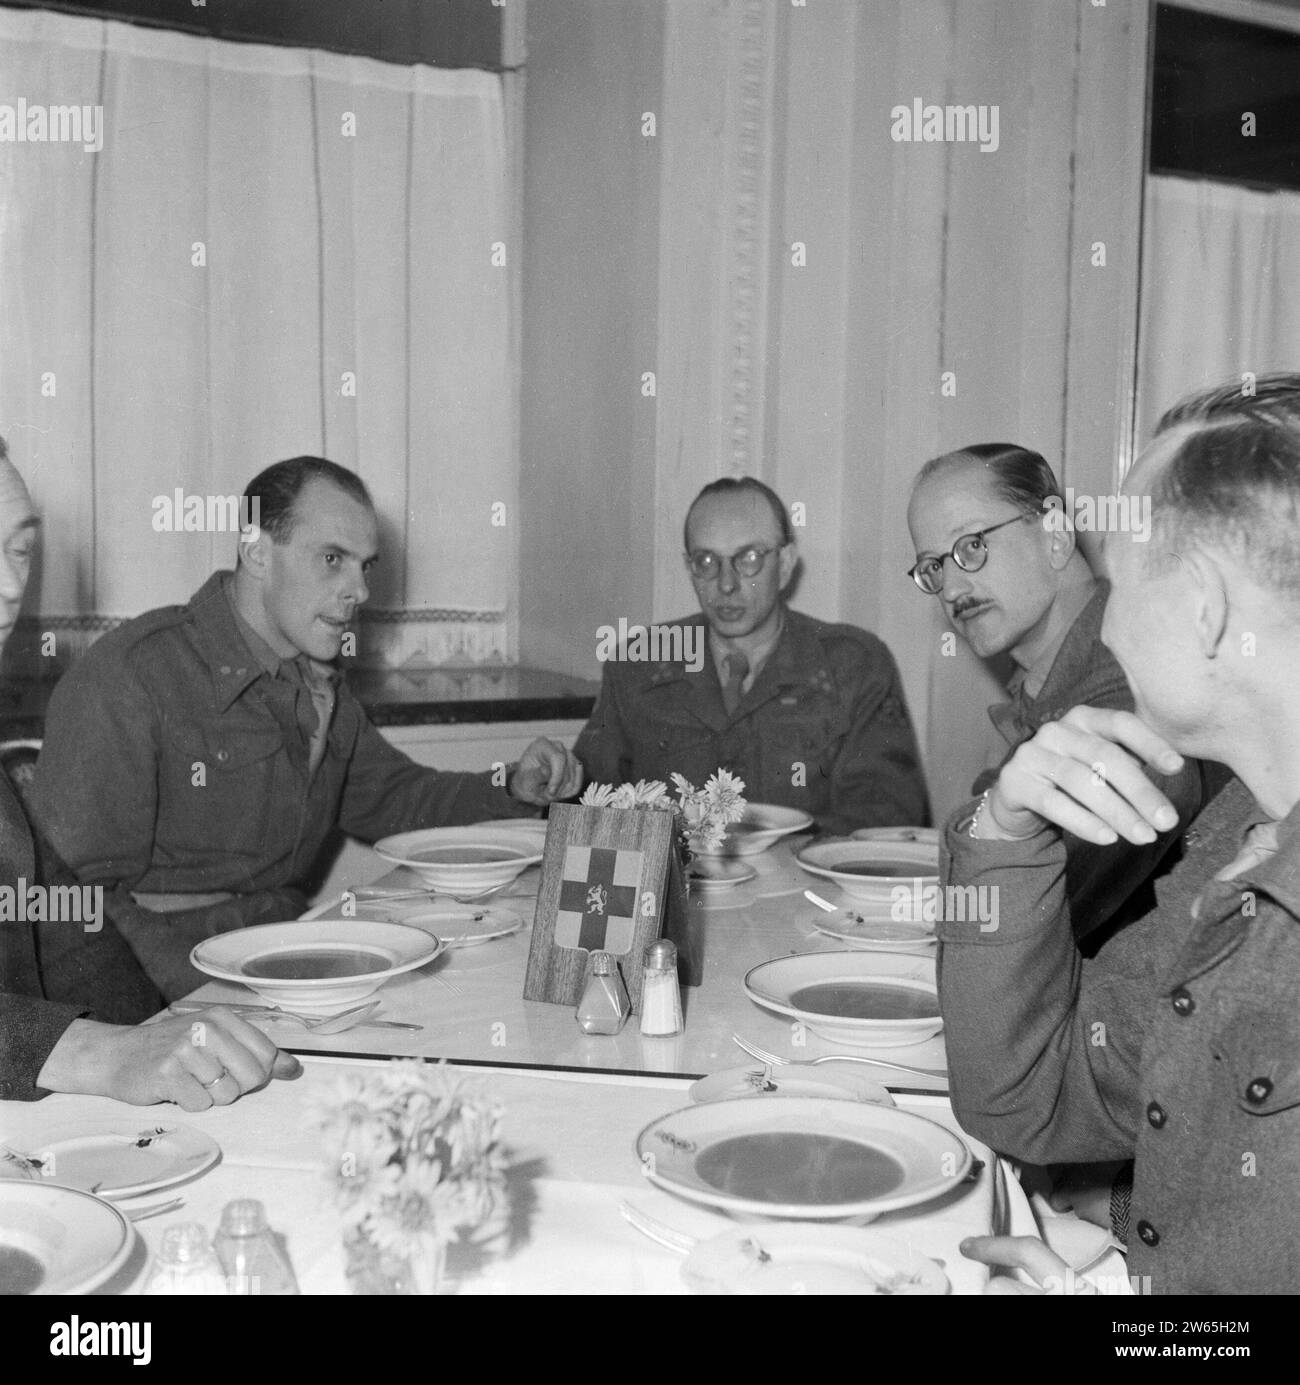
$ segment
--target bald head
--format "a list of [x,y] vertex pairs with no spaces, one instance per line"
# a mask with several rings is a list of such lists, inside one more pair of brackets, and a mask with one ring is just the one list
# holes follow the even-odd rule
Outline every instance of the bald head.
[[1253,393],[1243,394],[1239,382],[1189,396],[1163,416],[1152,444],[1125,481],[1126,493],[1150,496],[1154,526],[1153,558],[1196,547],[1228,555],[1262,587],[1300,609],[1300,373],[1259,377]]

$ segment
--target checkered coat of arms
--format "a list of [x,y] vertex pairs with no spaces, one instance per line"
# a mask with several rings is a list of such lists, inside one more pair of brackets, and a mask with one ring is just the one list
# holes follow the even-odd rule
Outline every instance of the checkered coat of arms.
[[663,934],[674,937],[683,963],[678,972],[687,984],[699,984],[691,969],[699,959],[685,935],[689,919],[684,881],[675,840],[675,815],[662,811],[555,805],[550,814],[524,997],[576,1006],[596,951],[613,955],[635,1010],[639,1004],[644,947]]

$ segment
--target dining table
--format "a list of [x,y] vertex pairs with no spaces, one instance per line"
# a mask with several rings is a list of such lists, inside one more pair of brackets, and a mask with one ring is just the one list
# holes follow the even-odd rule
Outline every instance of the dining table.
[[[832,1054],[835,1047],[754,1003],[744,991],[744,977],[753,966],[776,957],[846,948],[815,927],[824,911],[803,896],[812,885],[829,902],[844,903],[834,886],[807,876],[796,862],[797,838],[743,860],[756,872],[748,882],[690,891],[706,939],[702,985],[684,989],[684,1033],[668,1038],[643,1038],[634,1015],[618,1036],[581,1033],[571,1007],[522,999],[539,871],[532,867],[490,900],[494,920],[514,930],[472,946],[447,947],[433,962],[384,984],[378,1017],[421,1026],[417,1030],[358,1027],[325,1037],[287,1020],[258,1021],[279,1045],[300,1055],[303,1071],[295,1080],[277,1080],[231,1104],[192,1114],[158,1106],[144,1110],[99,1096],[53,1095],[34,1103],[0,1103],[0,1142],[16,1150],[37,1151],[52,1131],[96,1127],[190,1126],[220,1146],[216,1163],[186,1181],[118,1202],[123,1211],[165,1205],[167,1210],[134,1223],[135,1243],[128,1258],[97,1294],[140,1294],[164,1232],[181,1222],[197,1222],[212,1234],[232,1199],[262,1201],[306,1295],[348,1293],[343,1224],[325,1164],[320,1114],[350,1080],[382,1071],[395,1057],[446,1061],[449,1074],[487,1093],[503,1110],[501,1138],[508,1157],[508,1220],[494,1243],[451,1246],[443,1289],[461,1295],[687,1293],[686,1254],[653,1240],[628,1222],[628,1208],[702,1244],[744,1225],[719,1208],[683,1198],[650,1180],[636,1149],[637,1136],[654,1121],[690,1106],[700,1077],[755,1064],[732,1042],[735,1033],[796,1062]],[[966,1178],[925,1203],[882,1214],[870,1226],[941,1266],[953,1294],[981,1293],[990,1270],[960,1253],[963,1238],[988,1233],[1036,1234],[1034,1213],[1009,1164],[958,1128],[947,1094],[942,1036],[905,1049],[858,1050],[858,1057],[901,1063],[934,1075],[899,1072],[872,1062],[826,1065],[872,1077],[899,1107],[960,1135],[973,1158]],[[358,917],[414,923],[448,906],[422,894],[366,900],[350,894],[314,909],[309,917]],[[213,980],[187,998],[193,1003],[248,1003],[255,998],[242,986]],[[375,857],[372,885],[403,895],[419,882]],[[932,948],[880,956],[914,975],[933,971]]]
[[[540,873],[535,865],[478,906],[517,931],[473,947],[451,947],[426,967],[390,979],[379,993],[384,1003],[375,1018],[422,1025],[418,1032],[358,1027],[337,1035],[317,1035],[286,1021],[268,1032],[296,1052],[327,1052],[359,1056],[409,1056],[578,1070],[702,1076],[751,1062],[733,1040],[736,1034],[790,1062],[809,1062],[844,1052],[798,1023],[758,1006],[745,992],[746,973],[773,958],[803,953],[843,951],[851,945],[818,930],[831,916],[804,896],[809,888],[830,904],[853,907],[837,885],[802,870],[795,858],[807,835],[780,840],[767,850],[735,859],[754,870],[754,878],[729,886],[691,884],[688,899],[704,941],[702,984],[681,987],[684,1031],[668,1038],[642,1036],[635,1015],[616,1036],[590,1035],[578,1029],[572,1007],[522,998]],[[473,913],[476,902],[458,910],[446,898],[430,898],[409,868],[392,868],[376,854],[371,871],[361,870],[352,892],[319,905],[306,918],[356,918],[414,924],[437,934],[439,913]],[[942,1033],[918,1044],[880,1049],[855,1048],[852,1068],[894,1089],[946,1093],[946,1056]],[[901,975],[934,978],[934,945],[906,953],[878,952],[881,968]],[[246,1003],[256,1000],[242,984],[212,980],[187,997],[189,1002]],[[367,888],[394,892],[391,898],[367,898]]]

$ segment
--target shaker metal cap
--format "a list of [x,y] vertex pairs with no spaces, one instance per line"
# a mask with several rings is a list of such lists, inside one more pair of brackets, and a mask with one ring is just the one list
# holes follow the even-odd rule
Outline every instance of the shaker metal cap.
[[592,955],[591,971],[593,975],[604,976],[614,974],[613,960],[610,953],[599,951]]
[[677,953],[675,943],[668,938],[661,938],[648,945],[644,954],[644,967],[648,969],[662,970],[677,969]]

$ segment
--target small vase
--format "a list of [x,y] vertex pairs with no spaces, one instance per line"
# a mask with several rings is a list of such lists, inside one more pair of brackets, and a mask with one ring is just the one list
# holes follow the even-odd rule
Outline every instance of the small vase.
[[350,1292],[361,1295],[432,1295],[440,1293],[442,1288],[446,1249],[445,1242],[431,1236],[421,1238],[420,1247],[410,1254],[404,1255],[379,1248],[363,1230],[353,1228],[345,1238],[346,1276]]

